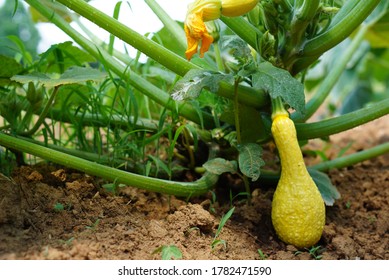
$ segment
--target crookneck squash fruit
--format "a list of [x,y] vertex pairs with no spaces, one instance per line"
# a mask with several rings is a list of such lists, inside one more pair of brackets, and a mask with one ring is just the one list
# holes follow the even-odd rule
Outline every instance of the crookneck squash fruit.
[[322,234],[325,222],[325,207],[324,202],[318,189],[306,168],[300,148],[297,140],[296,131],[294,123],[287,114],[274,114],[271,129],[279,154],[281,162],[281,176],[274,195],[272,205],[272,221],[276,232],[280,239],[299,248],[306,248],[312,246],[320,240]]

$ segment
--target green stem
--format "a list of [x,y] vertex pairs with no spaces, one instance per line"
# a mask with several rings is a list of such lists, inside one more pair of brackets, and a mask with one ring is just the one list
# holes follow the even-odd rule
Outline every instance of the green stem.
[[271,98],[272,110],[272,116],[271,116],[273,120],[278,116],[280,115],[284,115],[288,116],[289,114],[287,110],[286,110],[283,102],[281,97],[277,97],[275,98]]
[[336,117],[330,119],[312,123],[297,123],[296,125],[297,135],[299,140],[304,140],[308,139],[321,138],[347,130],[353,128],[371,121],[383,116],[389,113],[389,98],[378,102],[373,105],[373,106],[361,109]]
[[256,28],[246,20],[242,17],[229,17],[221,16],[221,20],[233,31],[242,39],[246,42],[253,48],[257,50],[258,48],[258,43],[263,34]]
[[178,110],[180,115],[198,124],[203,125],[206,127],[213,127],[213,118],[211,115],[204,112],[200,112],[193,107],[190,103],[184,103],[178,104],[171,98],[169,94],[149,82],[139,75],[131,71],[129,68],[122,65],[111,56],[102,48],[97,46],[88,40],[73,28],[63,19],[51,10],[47,8],[37,0],[26,0],[26,2],[33,6],[36,10],[55,24],[72,38],[81,46],[91,54],[98,59],[100,59],[105,66],[123,79],[127,80],[132,86],[140,91],[159,104],[170,110]]
[[[63,19],[53,11],[47,8],[37,0],[24,0],[30,5],[55,24],[77,42],[81,46],[91,54],[97,58],[103,60],[117,75],[122,76],[126,71],[132,78],[128,80],[133,86],[161,105],[166,107],[170,110],[176,107],[169,94],[154,86],[140,76],[126,68],[110,56],[101,48],[92,43],[75,30]],[[238,90],[239,94],[239,102],[254,108],[260,108],[268,105],[268,98],[264,91],[254,90],[253,88],[245,86],[239,86]],[[135,33],[135,37],[140,40],[138,37],[142,37],[146,45],[150,42],[153,47],[155,42],[147,39],[135,32],[130,30],[129,34],[125,33],[128,28],[123,25],[116,26],[116,21],[101,12],[97,14],[103,14],[99,21],[103,27],[110,26],[109,30],[113,29],[112,24],[116,29],[125,28],[119,34],[125,34],[126,38],[130,37]],[[198,115],[189,103],[185,103],[180,109],[180,114],[198,124],[200,120]],[[218,95],[234,100],[234,87],[222,81],[219,88]],[[185,61],[186,68],[181,68],[177,71],[173,71],[183,76],[189,69],[199,69],[199,67]],[[76,0],[69,0],[70,3],[76,2],[82,6],[84,14],[89,12],[84,6],[91,7],[82,1]],[[204,122],[206,126],[214,123],[206,113],[204,117]],[[166,56],[162,61],[156,60],[168,68],[170,68],[164,62],[168,60],[170,56]],[[154,50],[167,50],[157,44],[159,47]],[[168,63],[174,68],[174,59]],[[99,11],[93,8],[92,12]],[[111,19],[105,23],[106,18]],[[161,52],[160,56],[165,56]],[[64,0],[60,2],[69,2]],[[122,38],[114,33],[117,37]],[[179,57],[173,54],[176,58]],[[180,58],[178,61],[182,62]]]
[[365,20],[375,7],[379,4],[380,0],[366,0],[362,1],[358,0],[348,0],[342,7],[333,19],[329,29],[313,39],[308,40],[300,50],[296,52],[295,59],[299,59],[294,64],[291,70],[292,75],[295,75],[306,68],[319,58],[321,54],[338,44],[346,38]]
[[338,169],[354,165],[360,162],[371,159],[389,152],[389,143],[384,143],[368,149],[349,155],[338,158],[328,161],[317,164],[311,167],[312,168],[321,171],[325,172],[334,169]]
[[234,119],[236,132],[237,140],[238,145],[241,144],[241,132],[240,123],[239,104],[237,90],[239,82],[240,82],[240,78],[237,78],[235,81],[235,86],[234,84],[235,89],[234,108]]
[[[379,4],[380,0],[350,0],[347,2],[357,2],[356,4],[350,12],[346,14],[340,19],[336,17],[333,19],[337,22],[334,26],[330,26],[329,30],[318,36],[312,39],[307,41],[302,50],[301,55],[306,57],[311,56],[315,56],[320,55],[326,51],[330,49],[342,41],[346,38],[362,23],[378,4]],[[343,14],[341,8],[339,12]]]
[[169,32],[180,47],[184,50],[186,49],[187,45],[185,38],[185,34],[181,26],[169,16],[155,0],[145,0],[146,3],[158,17],[164,25],[169,31]]
[[27,141],[1,133],[0,134],[0,145],[12,149],[22,152],[28,153],[55,163],[84,172],[90,175],[97,176],[104,179],[121,183],[134,187],[150,191],[164,193],[187,198],[207,193],[216,183],[219,176],[207,173],[200,179],[194,182],[177,182],[147,177],[140,175],[127,172],[89,161],[57,151],[31,143]]
[[220,71],[224,73],[225,71],[225,69],[221,55],[221,53],[218,41],[217,41],[213,43],[215,56],[216,61],[219,72]]
[[320,3],[320,0],[297,0],[295,8],[293,18],[291,26],[291,34],[290,43],[287,44],[292,46],[290,47],[296,48],[302,40],[305,33],[307,27],[316,13]]
[[60,3],[109,32],[132,46],[151,58],[160,63],[170,70],[182,76],[192,69],[199,69],[199,67],[191,63],[155,42],[140,34],[85,2],[81,0],[56,0]]
[[[354,165],[361,162],[374,158],[384,154],[389,153],[389,143],[384,143],[369,149],[331,160],[320,163],[309,167],[309,168],[324,172],[327,172],[332,169],[338,169],[343,168]],[[265,184],[269,184],[276,185],[280,177],[280,172],[275,171],[261,170],[261,174],[260,181]]]
[[295,114],[291,115],[293,119],[298,122],[302,122],[308,120],[317,110],[328,96],[334,86],[339,79],[343,71],[345,70],[348,63],[362,42],[366,33],[371,25],[366,25],[362,25],[355,37],[353,38],[352,42],[348,47],[346,51],[337,62],[335,66],[330,70],[328,74],[320,85],[318,89],[313,98],[308,101],[306,105],[306,112],[302,119],[297,119]]
[[29,130],[25,132],[21,132],[18,134],[25,136],[30,136],[34,134],[39,128],[44,121],[54,101],[60,87],[61,86],[55,86],[43,110],[40,114],[38,119],[35,123],[33,127]]

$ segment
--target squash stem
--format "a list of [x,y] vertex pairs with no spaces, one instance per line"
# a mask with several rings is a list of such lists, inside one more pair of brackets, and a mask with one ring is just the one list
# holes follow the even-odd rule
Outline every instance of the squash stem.
[[272,120],[279,116],[288,116],[289,118],[289,114],[285,107],[281,97],[277,97],[275,98],[271,98],[272,110]]

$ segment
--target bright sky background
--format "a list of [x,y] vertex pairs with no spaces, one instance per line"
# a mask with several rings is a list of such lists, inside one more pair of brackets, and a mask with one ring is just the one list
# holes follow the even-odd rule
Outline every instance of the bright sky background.
[[[143,0],[127,0],[122,3],[119,17],[119,21],[125,24],[142,35],[148,32],[158,31],[163,25]],[[39,23],[37,26],[42,37],[42,40],[38,48],[38,52],[44,52],[50,45],[69,40],[69,37],[55,26],[55,25],[47,23]],[[187,5],[194,0],[156,0],[161,7],[175,20],[183,21],[186,14]],[[109,15],[112,16],[115,5],[119,1],[93,0],[88,3]],[[103,40],[108,42],[109,34],[92,23],[86,20],[81,20],[92,32]],[[119,40],[117,40],[115,48],[122,49],[123,43]],[[4,2],[4,0],[0,0],[0,7]]]

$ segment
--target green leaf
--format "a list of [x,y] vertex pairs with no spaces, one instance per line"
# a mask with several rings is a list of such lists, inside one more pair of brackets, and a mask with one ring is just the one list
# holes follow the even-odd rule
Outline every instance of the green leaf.
[[231,35],[229,36],[223,36],[220,41],[221,43],[221,47],[223,50],[228,52],[234,58],[240,63],[244,64],[248,63],[253,60],[253,58],[251,54],[251,51],[247,43],[236,35]]
[[174,245],[170,245],[168,246],[164,245],[160,247],[153,251],[153,254],[157,253],[161,253],[161,258],[162,260],[181,259],[182,257],[182,253],[179,249],[179,248]]
[[189,71],[181,80],[177,82],[172,92],[172,98],[179,101],[184,100],[197,98],[200,94],[204,87],[212,92],[217,92],[219,88],[219,84],[221,81],[225,81],[231,84],[234,82],[233,76],[217,72],[211,71],[207,71],[194,69]]
[[1,64],[0,71],[0,79],[5,78],[9,78],[21,72],[23,69],[22,65],[19,63],[14,59],[10,57],[5,56],[0,54],[0,66]]
[[222,158],[216,158],[211,160],[210,160],[203,164],[203,167],[209,172],[213,174],[220,175],[223,173],[229,172],[233,174],[237,172],[237,162],[235,161],[229,161]]
[[72,42],[68,41],[59,44],[53,45],[45,52],[40,55],[41,59],[39,62],[39,71],[47,73],[62,73],[70,67],[75,66],[80,66],[91,63],[96,62],[96,59],[88,53],[75,46],[72,45]]
[[373,97],[373,94],[370,83],[360,83],[350,92],[342,103],[342,104],[339,110],[341,115],[360,109],[364,107],[367,103],[371,101]]
[[238,159],[239,163],[239,167],[242,173],[248,177],[255,181],[259,178],[260,174],[260,170],[261,166],[266,165],[262,158],[262,148],[258,144],[252,143],[248,143],[238,146],[239,155]]
[[320,192],[324,201],[327,206],[331,206],[334,204],[335,200],[340,198],[341,196],[337,189],[332,183],[330,179],[327,174],[324,173],[314,169],[308,168],[308,171],[310,175],[314,181]]
[[283,69],[278,68],[274,66],[268,62],[264,62],[259,65],[257,72],[252,75],[253,81],[253,87],[267,91],[272,98],[280,97],[289,105],[302,115],[304,115],[305,111],[305,101],[304,88],[303,84],[291,76],[289,72]]
[[34,73],[26,75],[15,75],[10,79],[22,83],[37,82],[41,83],[44,87],[53,87],[66,84],[71,84],[80,83],[88,81],[96,81],[94,82],[100,81],[106,78],[106,74],[101,72],[98,70],[90,68],[79,67],[75,66],[75,67],[70,68],[63,73],[59,78],[52,78],[46,74],[40,73]]
[[215,234],[214,241],[215,241],[221,232],[221,231],[225,225],[225,223],[229,220],[233,213],[235,209],[235,207],[233,207],[222,217],[218,226],[218,228]]

